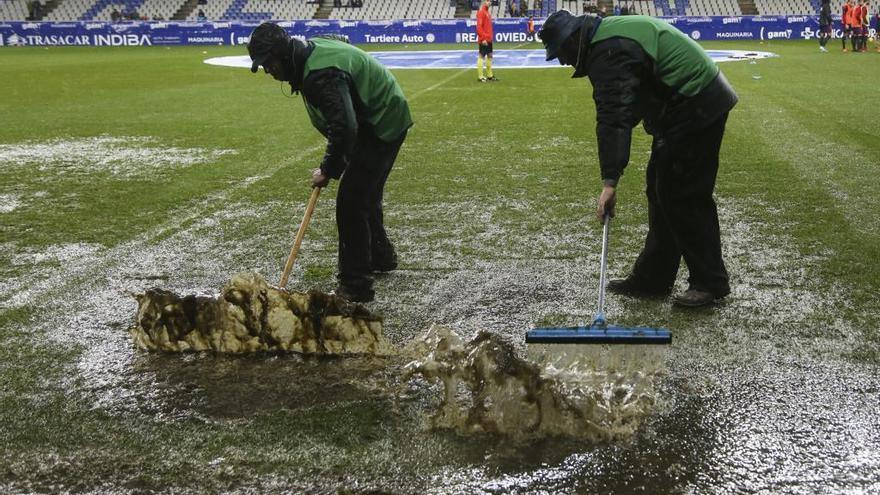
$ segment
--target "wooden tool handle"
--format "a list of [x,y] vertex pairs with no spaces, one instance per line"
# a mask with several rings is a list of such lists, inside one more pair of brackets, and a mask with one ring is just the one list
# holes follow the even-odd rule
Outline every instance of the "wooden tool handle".
[[294,264],[303,238],[321,190],[319,187],[313,187],[303,218],[296,235],[292,248],[285,265],[279,284],[279,288],[284,289],[288,281],[289,274]]

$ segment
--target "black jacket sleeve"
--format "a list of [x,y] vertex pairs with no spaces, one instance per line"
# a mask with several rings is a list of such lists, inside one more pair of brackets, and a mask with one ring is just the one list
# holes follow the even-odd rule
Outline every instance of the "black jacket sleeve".
[[326,128],[321,130],[327,139],[327,147],[320,168],[324,175],[338,179],[348,166],[357,141],[358,125],[356,114],[352,100],[353,84],[348,74],[339,70],[331,68],[312,72],[303,82],[302,94],[309,103],[320,111],[326,122]]
[[644,116],[643,100],[642,95],[652,63],[638,44],[630,40],[622,38],[613,38],[595,44],[590,51],[588,63],[588,75],[593,86],[593,98],[596,106],[597,124],[596,132],[602,180],[617,181],[629,161],[632,130]]

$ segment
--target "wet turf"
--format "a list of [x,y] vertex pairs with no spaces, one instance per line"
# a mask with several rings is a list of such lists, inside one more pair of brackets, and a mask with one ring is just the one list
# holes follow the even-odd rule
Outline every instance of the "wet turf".
[[[233,273],[255,269],[273,280],[279,275],[308,194],[309,171],[324,153],[298,99],[288,100],[267,76],[202,64],[202,48],[0,49],[0,114],[15,116],[0,132],[3,149],[102,136],[149,139],[150,152],[204,150],[207,163],[102,170],[95,159],[75,168],[58,159],[21,166],[6,158],[0,171],[0,232],[0,492],[283,492],[501,493],[690,492],[830,493],[880,490],[880,395],[878,385],[879,206],[875,187],[880,165],[880,134],[870,120],[873,85],[842,82],[842,73],[874,82],[880,77],[880,54],[820,54],[814,42],[706,44],[712,47],[775,51],[781,58],[721,65],[742,98],[727,125],[717,192],[733,295],[715,310],[678,311],[666,302],[609,297],[606,311],[617,325],[665,325],[676,332],[654,414],[629,442],[594,445],[554,437],[522,445],[494,435],[468,437],[427,428],[439,400],[437,386],[400,380],[403,361],[366,358],[319,360],[290,356],[169,356],[138,353],[125,332],[135,313],[129,292],[157,285],[183,293],[217,290]],[[376,310],[386,315],[386,333],[395,344],[403,345],[438,321],[468,336],[487,329],[522,345],[523,332],[533,324],[578,324],[591,318],[596,296],[599,225],[590,217],[598,190],[590,88],[557,70],[513,70],[497,85],[477,85],[472,71],[398,71],[417,120],[387,187],[387,223],[401,258],[400,271],[379,278]],[[624,275],[639,250],[644,232],[643,173],[650,141],[637,130],[611,243],[610,275]],[[334,287],[335,236],[332,193],[320,200],[291,282],[297,289]],[[232,48],[210,48],[208,56],[241,54]]]

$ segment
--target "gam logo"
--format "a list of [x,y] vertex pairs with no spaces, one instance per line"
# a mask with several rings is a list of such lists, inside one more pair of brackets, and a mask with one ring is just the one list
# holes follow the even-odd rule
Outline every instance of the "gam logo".
[[743,22],[741,17],[726,17],[724,18],[723,19],[723,24],[739,23]]
[[421,21],[404,21],[403,23],[403,27],[417,27],[421,26]]
[[791,38],[792,30],[790,29],[783,31],[768,31],[766,34],[768,40],[777,39],[787,39]]
[[788,17],[786,22],[790,24],[795,23],[799,23],[806,22],[807,18],[804,16],[800,16],[796,17]]

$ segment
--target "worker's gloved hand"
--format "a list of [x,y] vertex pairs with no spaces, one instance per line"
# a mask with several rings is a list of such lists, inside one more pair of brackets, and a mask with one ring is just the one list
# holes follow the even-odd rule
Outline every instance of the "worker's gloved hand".
[[616,203],[616,186],[604,185],[599,197],[596,215],[599,222],[604,224],[604,218],[607,213],[610,217],[614,217],[614,210]]
[[312,187],[316,187],[321,188],[326,187],[330,180],[329,176],[324,175],[320,168],[318,168],[313,170],[312,175]]

